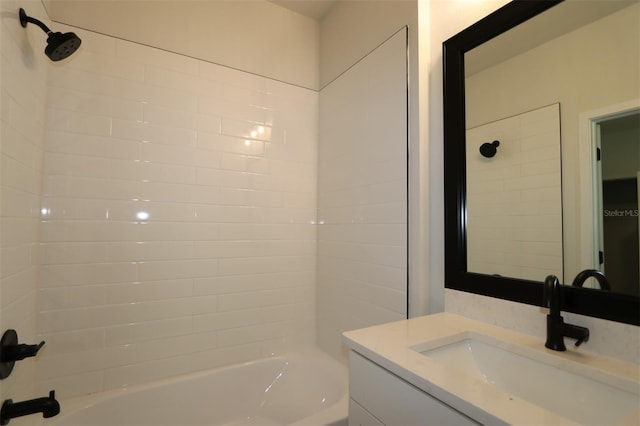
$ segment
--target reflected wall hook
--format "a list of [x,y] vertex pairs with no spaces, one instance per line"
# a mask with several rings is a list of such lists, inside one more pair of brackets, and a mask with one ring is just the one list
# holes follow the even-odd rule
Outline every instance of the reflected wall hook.
[[491,143],[487,142],[482,144],[479,149],[481,155],[487,158],[491,158],[491,157],[495,156],[496,152],[497,152],[497,148],[500,144],[499,140],[495,140]]

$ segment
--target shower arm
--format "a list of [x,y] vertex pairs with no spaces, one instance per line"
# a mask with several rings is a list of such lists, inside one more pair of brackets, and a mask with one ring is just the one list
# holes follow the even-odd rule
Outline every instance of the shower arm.
[[20,8],[19,13],[20,22],[22,27],[26,28],[27,27],[27,23],[31,23],[36,25],[40,27],[46,34],[48,34],[52,32],[44,23],[37,19],[27,16],[25,11],[23,10],[25,9]]

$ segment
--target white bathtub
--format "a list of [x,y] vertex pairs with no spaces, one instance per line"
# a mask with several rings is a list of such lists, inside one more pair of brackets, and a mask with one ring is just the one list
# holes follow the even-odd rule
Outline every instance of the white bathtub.
[[252,425],[346,425],[348,405],[347,368],[318,350],[306,350],[300,352],[202,372],[123,390],[117,390],[61,402],[62,412],[56,418],[44,420],[43,425],[76,426],[148,426]]

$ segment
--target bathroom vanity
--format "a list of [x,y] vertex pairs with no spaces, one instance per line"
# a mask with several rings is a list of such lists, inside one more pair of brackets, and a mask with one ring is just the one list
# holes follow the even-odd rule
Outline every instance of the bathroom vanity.
[[350,386],[349,413],[349,425],[413,425],[426,424],[425,418],[432,425],[475,425],[479,424],[420,389],[366,358],[355,351],[351,351],[349,356]]
[[570,348],[565,352],[552,351],[544,347],[544,340],[448,313],[442,313],[346,332],[342,337],[350,349],[350,392],[349,425],[406,425],[529,424],[546,425],[582,424],[640,425],[640,366],[588,353],[588,347]]

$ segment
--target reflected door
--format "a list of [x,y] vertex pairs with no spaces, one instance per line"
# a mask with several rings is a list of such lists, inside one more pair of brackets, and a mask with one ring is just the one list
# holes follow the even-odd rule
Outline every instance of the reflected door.
[[607,276],[612,285],[612,291],[636,295],[640,294],[640,232],[638,218],[638,178],[640,171],[640,110],[635,112],[598,122],[598,133],[600,141],[600,158],[602,201],[602,213],[601,218],[602,236],[601,243],[603,250],[601,269]]

